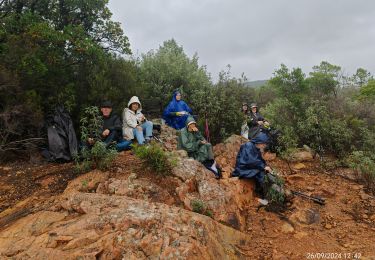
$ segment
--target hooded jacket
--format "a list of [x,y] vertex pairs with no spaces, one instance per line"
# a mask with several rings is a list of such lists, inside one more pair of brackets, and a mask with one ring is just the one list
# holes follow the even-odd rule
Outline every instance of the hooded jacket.
[[260,149],[256,147],[255,143],[267,143],[268,139],[264,133],[261,133],[259,137],[252,140],[242,145],[241,146],[236,158],[236,163],[235,168],[232,174],[232,177],[247,178],[252,178],[257,174],[264,171],[264,169],[266,166],[266,162],[262,157]]
[[189,157],[191,157],[198,161],[203,162],[207,160],[212,160],[214,157],[211,144],[207,143],[207,144],[200,143],[205,140],[200,132],[192,132],[188,131],[188,125],[192,122],[196,122],[191,116],[186,119],[185,127],[181,131],[178,140],[178,149],[182,149],[187,151]]
[[[141,119],[143,116],[142,112],[142,107],[138,97],[137,96],[133,96],[129,101],[128,103],[128,107],[123,110],[123,135],[126,140],[130,140],[134,139],[133,129],[142,124],[142,120]],[[135,112],[130,109],[130,105],[133,103],[138,103],[139,107],[137,111]]]
[[185,111],[191,114],[192,112],[191,108],[182,100],[176,100],[176,96],[180,92],[176,91],[173,93],[173,97],[172,100],[165,109],[163,113],[163,119],[165,120],[167,125],[176,129],[179,130],[185,127],[185,123],[189,115],[184,115],[180,116],[176,115],[176,112],[180,112]]

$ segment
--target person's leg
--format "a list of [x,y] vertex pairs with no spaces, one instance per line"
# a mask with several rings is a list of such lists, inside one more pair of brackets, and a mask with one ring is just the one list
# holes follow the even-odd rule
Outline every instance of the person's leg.
[[119,152],[130,149],[131,147],[132,142],[133,141],[129,140],[121,139],[123,140],[119,140],[116,146],[117,151]]
[[210,160],[214,160],[214,155],[212,145],[210,143],[206,143],[208,144],[205,144],[207,151],[207,155]]
[[153,132],[153,123],[151,121],[147,121],[142,124],[142,128],[145,135],[145,139],[150,139],[153,135],[152,130]]
[[113,142],[113,141],[117,141],[115,140],[117,136],[115,131],[111,131],[109,135],[104,139],[103,140],[103,141],[107,146]]
[[217,164],[216,164],[215,160],[205,160],[207,161],[203,161],[202,164],[209,170],[215,174],[215,178],[218,179],[222,178],[222,176],[221,169],[217,168]]
[[264,186],[265,179],[265,175],[263,171],[261,171],[255,175],[254,178],[256,182],[256,188],[255,190],[259,195],[262,199],[264,199],[266,194],[265,194],[266,192]]
[[198,155],[197,160],[201,162],[208,160],[214,160],[214,156],[213,152],[212,145],[208,143],[209,144],[204,144],[200,145],[198,152]]
[[136,138],[139,145],[143,145],[145,141],[143,134],[143,131],[141,131],[136,128],[134,128],[133,131],[133,133],[135,137]]

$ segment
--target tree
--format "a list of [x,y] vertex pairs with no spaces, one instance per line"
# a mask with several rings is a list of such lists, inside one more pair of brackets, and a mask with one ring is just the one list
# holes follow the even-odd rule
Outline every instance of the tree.
[[290,71],[284,64],[281,64],[281,68],[275,71],[273,77],[269,80],[268,84],[273,87],[277,91],[279,96],[286,99],[291,102],[296,109],[296,111],[301,111],[303,104],[304,98],[308,93],[309,89],[305,79],[305,75],[300,68],[295,68]]
[[[16,110],[19,113],[12,125],[18,125],[17,131],[7,136],[8,141],[37,135],[44,115],[54,108],[56,104],[61,103],[73,112],[73,116],[77,123],[82,106],[90,104],[97,104],[105,92],[110,97],[116,98],[117,103],[121,103],[120,99],[127,95],[125,89],[135,89],[136,62],[125,60],[115,54],[130,54],[129,43],[119,24],[111,20],[111,14],[107,6],[108,1],[96,0],[5,0],[0,2],[0,70],[16,79],[16,88],[1,88],[1,95],[11,97],[0,106],[0,114],[4,115]],[[1,131],[5,130],[5,125],[11,126],[2,117],[0,123]],[[29,125],[21,123],[26,118],[33,118],[33,124]],[[17,99],[11,94],[17,91]]]
[[310,72],[310,77],[308,81],[311,89],[320,97],[324,96],[328,96],[333,93],[336,97],[337,91],[338,86],[339,88],[339,79],[341,75],[341,67],[331,64],[323,60],[318,66],[313,66],[313,72]]
[[373,79],[373,77],[370,72],[362,68],[358,68],[356,72],[352,77],[352,81],[354,82],[355,86],[361,87],[369,82],[369,80]]
[[142,80],[146,86],[150,97],[157,99],[161,102],[163,106],[168,103],[172,95],[173,90],[178,88],[183,91],[188,102],[192,104],[195,102],[192,96],[194,91],[199,89],[204,90],[208,89],[211,85],[210,78],[205,67],[199,66],[197,53],[190,59],[184,52],[183,47],[178,45],[174,38],[163,43],[157,51],[151,51],[146,54],[142,55],[142,59],[140,62],[140,71]]
[[374,79],[370,79],[367,84],[362,86],[360,89],[360,97],[361,99],[365,99],[375,101],[375,81]]

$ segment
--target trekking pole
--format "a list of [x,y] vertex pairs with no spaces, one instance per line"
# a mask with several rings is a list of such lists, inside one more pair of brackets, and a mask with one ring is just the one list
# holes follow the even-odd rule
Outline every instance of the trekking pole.
[[313,201],[321,205],[325,205],[325,199],[318,197],[310,196],[301,192],[291,190],[291,193],[294,195],[302,197]]
[[210,143],[210,134],[208,124],[207,113],[205,113],[205,131],[207,142]]
[[157,141],[162,144],[164,144],[164,143],[161,139],[154,135],[153,138]]

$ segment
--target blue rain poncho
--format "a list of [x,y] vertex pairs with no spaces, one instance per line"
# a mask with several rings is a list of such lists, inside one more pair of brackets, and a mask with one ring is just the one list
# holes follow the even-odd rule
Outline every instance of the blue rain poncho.
[[261,152],[259,148],[257,148],[255,144],[262,143],[268,143],[268,137],[264,133],[260,133],[257,137],[254,138],[250,141],[242,145],[241,146],[236,159],[236,164],[235,169],[232,174],[232,177],[247,178],[251,178],[256,177],[257,174],[264,172],[264,168],[266,167],[266,162],[262,157]]
[[173,93],[173,97],[172,100],[165,109],[163,113],[163,118],[168,126],[172,127],[178,130],[179,130],[185,127],[185,122],[189,115],[188,114],[180,116],[175,113],[184,111],[189,113],[190,114],[192,114],[192,111],[190,107],[182,100],[177,101],[175,96],[181,92],[176,91]]

